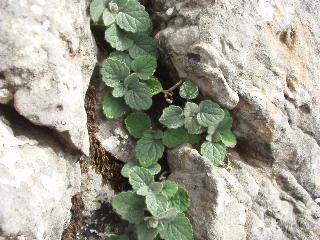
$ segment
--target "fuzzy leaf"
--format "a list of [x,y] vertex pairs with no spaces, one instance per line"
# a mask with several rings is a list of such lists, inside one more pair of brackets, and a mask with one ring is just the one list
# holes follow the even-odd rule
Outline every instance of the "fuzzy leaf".
[[103,12],[102,18],[103,20],[104,25],[107,27],[109,26],[115,22],[116,16],[118,14],[110,12],[111,11],[107,8],[105,8]]
[[93,22],[98,23],[102,15],[104,10],[106,7],[107,1],[105,0],[93,0],[90,5],[90,16]]
[[131,89],[135,87],[138,83],[139,85],[139,79],[137,75],[138,74],[133,73],[131,74],[124,80],[124,84],[127,88],[131,88]]
[[175,194],[168,199],[169,205],[169,206],[175,208],[177,211],[182,212],[186,212],[190,205],[190,200],[187,192],[184,188],[180,187],[178,187],[178,189]]
[[130,70],[124,63],[114,59],[110,59],[108,58],[103,62],[101,70],[102,79],[105,83],[107,86],[114,87],[118,85],[119,83],[123,82],[126,77],[129,76]]
[[143,6],[135,0],[113,0],[117,5],[118,3],[119,11],[116,17],[116,21],[118,26],[124,30],[127,31],[136,33],[137,32],[144,32],[149,29],[150,25],[151,25],[151,21],[148,14]]
[[210,142],[206,141],[201,146],[201,154],[202,156],[207,158],[212,161],[215,166],[219,166],[222,161],[224,160],[226,152],[226,148],[223,144]]
[[199,111],[199,106],[196,104],[191,102],[187,102],[184,109],[185,122],[184,123],[185,127],[188,131],[189,134],[199,134],[203,132],[204,130],[202,126],[198,123],[197,117],[196,117]]
[[151,194],[159,194],[161,192],[162,188],[162,183],[158,182],[154,182],[152,183],[148,186],[144,186],[140,188],[137,192],[137,194],[143,196],[147,196]]
[[[125,164],[121,170],[121,175],[127,178],[129,178],[130,173],[133,168],[136,167],[141,167],[139,163],[135,160],[130,160]],[[146,169],[153,175],[154,175],[158,174],[161,170],[161,168],[160,164],[156,163],[153,164],[148,167],[144,169]]]
[[112,205],[113,207],[120,216],[131,223],[136,223],[136,224],[140,223],[144,221],[144,212],[145,204],[144,197],[142,197],[131,191],[127,191],[129,192],[122,192],[114,197],[112,201]]
[[179,93],[182,98],[189,100],[191,99],[195,99],[198,95],[198,89],[197,85],[193,82],[188,80],[189,81],[185,81],[180,88],[180,89]]
[[166,211],[161,213],[156,216],[156,219],[161,220],[165,220],[170,221],[176,218],[177,214],[177,212],[175,208],[171,208]]
[[105,32],[105,40],[114,48],[119,51],[124,51],[130,48],[133,44],[133,40],[128,37],[127,33],[122,30],[119,28],[114,24],[112,24]]
[[221,121],[222,121],[224,117],[224,113],[223,109],[221,109],[219,105],[210,100],[205,100],[201,102],[199,106],[199,112],[197,115],[197,119],[200,125],[204,126],[205,127],[214,126],[218,126]]
[[133,37],[134,42],[133,46],[129,49],[129,53],[132,58],[136,58],[143,55],[151,55],[157,58],[158,56],[157,47],[155,42],[154,39],[146,34],[138,34]]
[[119,83],[119,84],[115,86],[112,92],[112,95],[117,98],[122,97],[124,96],[127,91],[127,89],[124,85],[123,83]]
[[166,147],[171,148],[173,148],[177,146],[188,142],[188,132],[183,128],[178,128],[176,129],[169,129],[165,132],[164,133],[163,139],[163,143]]
[[168,202],[167,197],[161,194],[153,194],[146,196],[146,204],[148,209],[153,216],[156,216],[168,210]]
[[150,89],[153,95],[155,95],[161,92],[162,92],[163,89],[161,83],[158,78],[157,78],[153,76],[152,76],[147,80],[146,79],[145,83]]
[[193,233],[191,224],[188,218],[182,213],[178,213],[177,217],[174,219],[170,221],[160,221],[158,228],[161,238],[165,239],[184,240],[193,240]]
[[166,180],[162,182],[163,187],[162,190],[162,194],[163,194],[169,198],[175,195],[178,190],[178,185],[174,182],[170,180]]
[[183,126],[184,122],[183,109],[178,106],[171,105],[163,110],[163,112],[159,120],[159,122],[169,128],[178,128]]
[[122,98],[115,98],[113,97],[111,92],[109,92],[105,95],[103,103],[103,111],[106,117],[112,119],[118,118],[122,116],[127,113],[130,109],[126,104]]
[[160,130],[148,130],[144,132],[143,137],[146,138],[155,139],[159,140],[163,138],[163,132]]
[[143,223],[136,225],[136,229],[138,240],[153,240],[158,234],[158,233],[157,229],[153,228],[149,228],[147,224],[148,223]]
[[131,64],[132,60],[130,56],[126,53],[118,51],[115,51],[111,52],[108,58],[110,59],[114,59],[122,62],[126,64],[126,66],[130,69]]
[[134,84],[136,85],[131,84],[129,87],[130,89],[126,92],[125,97],[125,101],[132,109],[139,110],[146,110],[150,108],[152,104],[152,94],[149,88],[144,84],[139,82],[140,83]]
[[161,158],[163,154],[164,150],[164,145],[158,140],[147,138],[144,137],[138,141],[136,146],[135,148],[136,152],[136,156],[139,161],[140,165],[144,167],[148,167],[152,165],[157,162],[157,160]]
[[224,109],[224,114],[225,112],[224,118],[220,123],[218,128],[221,130],[230,130],[232,127],[233,120],[231,116],[229,111]]
[[226,147],[234,147],[236,144],[237,143],[235,135],[233,134],[231,130],[220,130],[214,135],[213,140],[217,142],[221,141]]
[[154,178],[152,174],[147,170],[145,168],[139,167],[133,167],[130,172],[129,177],[129,181],[133,189],[134,190],[136,191],[143,187],[147,187],[148,186],[153,182],[154,182]]
[[144,55],[138,57],[132,61],[131,66],[132,70],[137,74],[140,79],[147,80],[153,75],[155,71],[157,66],[157,62],[155,57],[150,55]]
[[151,128],[151,120],[149,116],[143,112],[133,112],[135,113],[131,113],[125,120],[126,127],[129,132],[132,136],[136,138],[140,138],[142,137],[144,132],[149,129]]

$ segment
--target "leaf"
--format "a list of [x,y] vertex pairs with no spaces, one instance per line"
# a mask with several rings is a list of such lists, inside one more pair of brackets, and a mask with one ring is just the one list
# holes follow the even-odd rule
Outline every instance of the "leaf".
[[[130,160],[125,164],[121,170],[121,175],[127,178],[129,178],[130,173],[133,168],[136,167],[143,167],[135,160]],[[161,170],[161,168],[160,164],[156,163],[153,164],[148,167],[144,169],[146,169],[153,175],[154,175],[158,174]]]
[[150,55],[142,55],[144,56],[140,56],[134,59],[131,64],[131,69],[137,74],[140,79],[147,80],[153,75],[156,69],[157,65],[157,61],[155,57]]
[[158,78],[157,78],[153,76],[152,75],[149,79],[144,82],[150,89],[153,95],[159,94],[163,89],[161,83]]
[[158,182],[154,182],[152,183],[148,186],[144,186],[140,188],[137,192],[137,194],[143,196],[147,196],[151,194],[157,194],[161,192],[162,188],[162,183]]
[[129,53],[132,58],[136,58],[143,55],[151,55],[157,58],[158,57],[158,53],[156,44],[153,38],[149,36],[146,34],[138,34],[133,37],[134,42],[133,46],[129,49]]
[[184,122],[183,109],[178,106],[171,105],[163,110],[163,112],[159,120],[159,122],[169,128],[178,128],[183,126]]
[[195,99],[198,95],[199,92],[198,89],[197,85],[193,82],[188,80],[184,82],[180,88],[179,93],[181,97],[188,100],[193,99]]
[[143,135],[144,138],[156,139],[159,140],[163,138],[163,132],[160,130],[150,130],[152,129],[145,131]]
[[224,116],[224,112],[220,107],[219,105],[210,100],[205,100],[201,102],[199,106],[199,112],[197,115],[197,119],[200,125],[204,126],[205,127],[214,126],[218,126],[221,121],[223,120]]
[[107,236],[106,240],[129,240],[129,238],[125,235],[121,235],[111,234]]
[[132,136],[136,138],[140,138],[142,137],[144,132],[149,129],[151,128],[151,120],[149,116],[143,112],[133,112],[135,113],[131,113],[125,120],[126,127],[129,132]]
[[130,56],[126,53],[118,51],[115,51],[111,52],[108,58],[110,59],[114,59],[122,62],[126,64],[126,66],[130,69],[131,64],[132,60]]
[[136,224],[136,229],[138,240],[153,240],[158,234],[158,233],[157,229],[147,227],[147,223],[142,223],[137,225]]
[[114,2],[118,4],[119,10],[119,11],[116,18],[117,25],[124,30],[127,31],[136,33],[137,32],[144,32],[149,29],[150,25],[151,25],[151,21],[148,14],[143,6],[136,1],[134,0],[114,0]]
[[107,27],[109,26],[115,22],[116,16],[118,14],[110,12],[111,11],[107,8],[105,8],[103,12],[102,18],[103,20],[104,25]]
[[107,1],[105,0],[93,0],[90,5],[90,14],[92,21],[96,23],[99,22],[100,19],[102,15],[104,10],[106,7]]
[[182,213],[178,213],[177,217],[171,221],[160,221],[159,223],[158,230],[162,239],[183,240],[193,240],[193,233],[191,224],[188,218]]
[[103,111],[106,117],[112,119],[118,118],[122,116],[127,113],[130,109],[125,103],[123,99],[121,98],[115,98],[113,97],[111,92],[109,92],[105,95],[103,103]]
[[170,209],[157,215],[156,218],[156,219],[161,220],[165,220],[170,221],[174,219],[175,217],[176,219],[177,213],[177,212],[175,208],[170,208]]
[[199,143],[201,139],[201,135],[193,134],[188,134],[188,143],[194,145],[192,144],[197,144]]
[[127,33],[122,30],[119,28],[114,24],[112,24],[105,32],[105,40],[114,48],[119,51],[124,51],[130,48],[133,44],[133,40],[128,37]]
[[184,122],[185,127],[188,131],[189,134],[199,134],[203,132],[204,131],[203,127],[199,124],[197,119],[197,115],[199,111],[199,106],[196,104],[191,102],[187,102],[184,109],[185,123]]
[[177,146],[188,142],[188,132],[183,128],[178,128],[176,129],[169,129],[165,132],[164,133],[163,139],[163,143],[166,147],[171,148],[173,148]]
[[161,158],[163,154],[164,150],[164,145],[158,140],[147,138],[144,137],[138,141],[136,147],[135,146],[136,156],[138,160],[142,167],[148,167],[152,165],[157,162],[157,160]]
[[162,190],[162,194],[163,194],[169,198],[175,195],[175,194],[178,190],[178,185],[174,182],[170,180],[166,180],[162,182],[163,187]]
[[147,196],[146,197],[146,205],[150,213],[154,216],[156,216],[166,211],[168,207],[168,202],[167,197],[161,194],[152,194]]
[[147,187],[148,186],[153,182],[154,182],[154,178],[152,174],[147,170],[145,168],[139,167],[133,167],[130,172],[129,177],[129,181],[133,189],[134,190],[136,191],[143,187]]
[[149,88],[144,84],[139,82],[137,84],[129,86],[131,88],[126,92],[125,97],[125,101],[132,109],[139,110],[146,110],[150,108],[152,104],[152,94]]
[[226,149],[224,145],[219,143],[215,143],[206,141],[201,146],[201,151],[200,151],[202,156],[207,158],[212,161],[215,166],[219,166],[222,161],[224,160],[226,152]]
[[237,143],[235,135],[233,134],[231,130],[220,130],[214,135],[213,140],[217,142],[221,141],[226,147],[234,147],[236,144]]
[[178,189],[175,194],[168,199],[169,205],[169,206],[174,208],[179,212],[186,212],[190,205],[190,200],[188,194],[188,193],[184,188],[180,187],[178,187]]
[[220,123],[218,128],[222,130],[230,130],[232,127],[233,120],[231,116],[229,111],[224,109],[224,113],[225,113],[223,120]]
[[115,86],[112,92],[112,95],[117,98],[122,97],[124,96],[127,91],[127,89],[124,85],[123,83],[119,83],[119,84]]
[[124,85],[128,88],[134,88],[138,83],[139,85],[139,79],[137,75],[138,74],[133,73],[129,75],[124,81]]
[[129,192],[122,192],[114,197],[112,201],[112,205],[116,212],[124,219],[130,222],[131,223],[136,223],[136,224],[140,223],[144,221],[144,212],[145,204],[144,197],[139,196],[135,193],[131,191],[127,191]]
[[151,172],[150,173],[154,175],[158,174],[161,170],[161,165],[157,163],[155,163],[150,166],[145,169],[147,169]]
[[114,87],[118,85],[119,83],[123,82],[125,78],[129,77],[130,70],[125,64],[125,63],[119,61],[111,58],[111,59],[108,58],[103,62],[101,70],[102,80],[104,81],[107,86]]

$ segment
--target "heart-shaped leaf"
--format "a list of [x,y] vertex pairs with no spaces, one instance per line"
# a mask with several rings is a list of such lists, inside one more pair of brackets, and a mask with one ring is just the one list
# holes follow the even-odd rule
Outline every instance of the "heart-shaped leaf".
[[120,61],[111,58],[111,59],[108,58],[103,62],[101,70],[102,79],[105,83],[107,86],[114,87],[118,85],[119,83],[123,82],[126,77],[130,75],[130,70],[126,65],[126,64]]
[[151,128],[151,120],[149,116],[143,112],[133,112],[135,113],[131,113],[125,120],[125,122],[127,129],[132,136],[136,138],[140,138],[142,137],[144,132],[149,129]]
[[150,55],[144,55],[138,57],[132,61],[131,66],[132,70],[137,74],[140,79],[147,80],[153,75],[157,66],[157,62],[155,57]]
[[177,146],[188,142],[188,132],[183,128],[178,128],[176,129],[169,129],[165,132],[164,133],[163,139],[163,143],[166,147],[171,148],[173,148]]
[[159,122],[169,128],[178,128],[183,126],[184,124],[184,117],[182,108],[178,106],[171,105],[163,110],[163,112],[159,120]]
[[119,51],[124,51],[130,48],[133,44],[133,40],[129,38],[127,33],[119,28],[114,24],[112,24],[105,32],[105,40],[114,48]]
[[201,102],[199,106],[199,112],[197,115],[197,119],[200,125],[202,125],[204,127],[209,127],[218,126],[221,121],[222,121],[224,117],[224,113],[223,109],[221,109],[219,105],[210,100],[205,100]]
[[157,160],[161,158],[163,154],[164,150],[164,146],[161,142],[160,140],[157,140],[149,138],[144,137],[138,141],[136,146],[135,148],[136,152],[136,156],[139,161],[140,165],[144,167],[148,167],[152,165],[157,162]]
[[132,58],[136,58],[143,55],[151,55],[157,58],[158,55],[156,43],[155,43],[154,39],[146,34],[138,34],[133,37],[134,42],[133,46],[129,49],[129,53]]
[[105,95],[103,103],[103,111],[106,117],[112,119],[118,118],[122,116],[127,113],[130,109],[128,105],[126,105],[126,104],[122,98],[117,98],[113,97],[111,92],[109,92]]
[[154,178],[152,174],[146,169],[141,167],[133,167],[129,175],[129,181],[133,189],[134,190],[136,191],[143,187],[148,187],[153,181],[154,183]]
[[222,161],[224,160],[226,152],[226,148],[223,144],[206,141],[201,146],[201,154],[202,156],[207,158],[212,161],[215,166],[219,166]]
[[152,95],[151,90],[144,84],[139,82],[134,85],[132,84],[129,85],[129,90],[126,92],[125,97],[125,101],[132,109],[139,110],[146,110],[150,108],[152,104]]
[[194,82],[187,80],[181,85],[179,93],[181,97],[188,100],[195,99],[198,95],[198,88],[196,84]]

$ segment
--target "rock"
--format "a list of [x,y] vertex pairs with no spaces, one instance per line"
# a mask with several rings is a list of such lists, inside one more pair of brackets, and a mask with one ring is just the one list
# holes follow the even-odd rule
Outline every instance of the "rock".
[[[71,198],[75,193],[80,191],[80,166],[76,162],[80,156],[70,154],[65,152],[59,143],[48,136],[52,136],[52,132],[46,129],[41,129],[33,126],[25,120],[21,120],[15,115],[14,117],[5,122],[0,119],[0,206],[0,220],[1,236],[5,239],[45,239],[43,240],[59,239],[63,231],[70,219]],[[7,125],[9,122],[11,126]]]
[[[192,1],[169,0],[171,1],[156,0],[153,5],[161,28],[156,37],[163,57],[172,72],[176,72],[181,79],[190,79],[198,84],[203,94],[229,109],[233,109],[233,115],[235,120],[234,129],[238,139],[238,147],[245,154],[253,157],[257,164],[273,166],[290,171],[297,181],[314,198],[320,197],[320,127],[318,123],[320,118],[320,77],[319,66],[320,38],[319,17],[320,5],[312,1],[276,1],[254,0],[250,1],[238,0],[215,1],[211,0]],[[174,13],[170,17],[166,16],[169,10]]]
[[27,1],[13,1],[5,0],[0,2],[0,66],[1,92],[0,97],[2,104],[9,101],[3,100],[2,93],[7,90],[5,99],[12,94],[15,108],[19,113],[35,124],[48,127],[59,133],[68,146],[80,150],[85,154],[89,155],[89,140],[86,125],[86,113],[84,107],[84,98],[96,60],[95,44],[90,31],[90,21],[86,11],[88,4],[87,0],[74,2],[60,0],[56,1],[31,0]]
[[172,173],[169,178],[176,181],[187,189],[191,198],[191,206],[188,213],[193,224],[195,239],[200,240],[204,239],[208,240],[215,239],[235,240],[254,239],[265,240],[269,239],[288,240],[296,239],[303,240],[316,240],[320,238],[320,208],[305,189],[300,185],[289,171],[265,168],[257,168],[246,163],[237,153],[233,152],[229,154],[230,172],[223,168],[214,167],[210,161],[200,156],[196,150],[185,145],[168,152],[168,163]]

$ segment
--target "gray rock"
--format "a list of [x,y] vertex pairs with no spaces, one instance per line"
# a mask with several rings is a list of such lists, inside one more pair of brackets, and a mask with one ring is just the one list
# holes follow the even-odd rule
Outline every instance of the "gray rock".
[[[318,123],[320,118],[320,93],[319,89],[320,79],[319,68],[320,36],[319,17],[320,5],[313,1],[300,1],[230,0],[222,1],[204,0],[198,1],[190,0],[157,0],[153,3],[162,29],[156,36],[162,54],[169,67],[183,79],[189,78],[199,85],[203,94],[227,108],[232,109],[235,120],[234,130],[238,138],[238,145],[241,151],[270,166],[274,165],[291,172],[298,182],[304,188],[315,198],[320,197],[320,127]],[[165,14],[173,7],[173,13],[170,18]]]
[[200,240],[204,239],[209,240],[214,239],[237,240],[252,239],[267,240],[272,239],[287,240],[316,240],[320,238],[320,208],[305,189],[300,185],[289,171],[267,168],[257,168],[246,163],[237,153],[233,152],[229,154],[230,172],[223,168],[215,168],[210,161],[200,156],[196,150],[187,146],[183,146],[168,152],[168,163],[172,172],[170,178],[185,186],[191,198],[191,206],[188,213],[193,224],[195,239]]
[[90,30],[89,18],[86,12],[88,2],[84,1],[73,2],[60,0],[56,1],[31,0],[27,1],[13,1],[5,0],[0,2],[0,75],[1,83],[0,88],[11,92],[5,96],[14,95],[14,105],[17,111],[36,125],[46,126],[58,132],[68,145],[89,155],[89,141],[86,126],[86,113],[84,107],[84,98],[96,60],[96,54],[95,47]]
[[[5,239],[43,239],[48,240],[55,239],[59,239],[64,229],[67,225],[70,219],[71,198],[75,193],[80,191],[80,165],[76,162],[80,156],[65,153],[60,144],[47,137],[53,134],[50,131],[36,128],[24,121],[14,122],[10,120],[5,123],[0,120],[0,173],[1,177],[0,182],[0,220],[1,236]],[[10,122],[12,126],[6,125]]]

